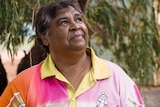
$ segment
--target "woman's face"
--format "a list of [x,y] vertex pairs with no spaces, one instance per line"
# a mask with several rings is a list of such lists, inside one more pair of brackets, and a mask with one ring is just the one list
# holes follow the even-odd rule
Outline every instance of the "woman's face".
[[73,8],[74,7],[69,6],[69,7],[62,9],[59,10],[55,18],[53,19],[50,27],[48,36],[46,36],[46,42],[42,42],[47,46],[48,46],[51,54],[54,53],[60,54],[64,54],[67,52],[71,52],[80,51],[86,49],[88,42],[88,30],[84,22],[82,14]]

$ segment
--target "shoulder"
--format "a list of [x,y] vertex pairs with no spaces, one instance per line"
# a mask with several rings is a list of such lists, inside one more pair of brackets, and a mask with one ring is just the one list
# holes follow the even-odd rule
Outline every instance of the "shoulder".
[[120,82],[129,83],[130,85],[130,82],[133,86],[134,82],[128,74],[124,71],[122,67],[121,67],[117,64],[108,60],[104,60],[111,74],[111,76],[114,80],[115,79]]
[[42,63],[35,65],[27,69],[26,69],[20,73],[19,73],[15,79],[13,79],[12,83],[20,83],[24,84],[25,83],[29,83],[31,79],[35,73],[40,73],[40,68],[42,64]]
[[[18,92],[24,101],[28,100],[26,99],[28,94],[28,90],[30,86],[30,84],[32,80],[33,77],[34,79],[34,75],[37,74],[38,74],[41,64],[40,62],[40,64],[33,66],[25,70],[18,74],[16,78],[15,78],[8,84],[1,97],[0,96],[0,106],[3,105],[3,107],[7,105],[8,103],[8,101],[14,100],[11,98],[14,98],[14,94]],[[1,103],[2,101],[3,103],[2,105]]]
[[117,64],[108,60],[103,59],[103,60],[106,64],[108,68],[112,74],[115,73],[124,73],[125,71],[121,68],[123,67],[121,67]]
[[113,89],[112,92],[114,89],[117,94],[117,91],[120,98],[121,103],[123,107],[130,107],[134,105],[134,106],[137,105],[143,105],[143,101],[136,84],[128,74],[127,76],[127,73],[117,64],[113,62],[106,60],[103,61],[105,62],[107,67],[108,67],[109,71],[111,74],[111,76],[107,79],[105,79],[109,85]]

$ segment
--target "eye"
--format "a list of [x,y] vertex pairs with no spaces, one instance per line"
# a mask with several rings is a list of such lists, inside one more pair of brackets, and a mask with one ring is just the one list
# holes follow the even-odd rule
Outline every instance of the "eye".
[[76,21],[78,23],[82,22],[82,18],[76,18],[75,22]]
[[69,23],[67,21],[63,21],[59,24],[63,25],[67,25]]

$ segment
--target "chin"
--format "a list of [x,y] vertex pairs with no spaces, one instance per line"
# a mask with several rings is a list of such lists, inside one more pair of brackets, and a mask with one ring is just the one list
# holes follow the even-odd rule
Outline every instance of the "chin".
[[71,48],[73,49],[71,50],[80,51],[86,50],[87,46],[76,46]]

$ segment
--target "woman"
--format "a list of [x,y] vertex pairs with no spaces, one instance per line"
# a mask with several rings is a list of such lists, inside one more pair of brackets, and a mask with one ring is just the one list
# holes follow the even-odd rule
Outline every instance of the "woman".
[[97,57],[92,49],[88,47],[88,30],[83,20],[83,14],[78,3],[76,1],[68,0],[57,0],[56,2],[48,4],[40,8],[36,18],[36,24],[35,22],[37,39],[44,48],[48,53],[47,58],[41,63],[26,70],[21,73],[8,85],[2,96],[0,100],[0,106],[2,107],[14,105],[20,105],[30,107],[95,107],[140,107],[144,106],[142,98],[136,85],[126,74],[119,66],[111,62]]

